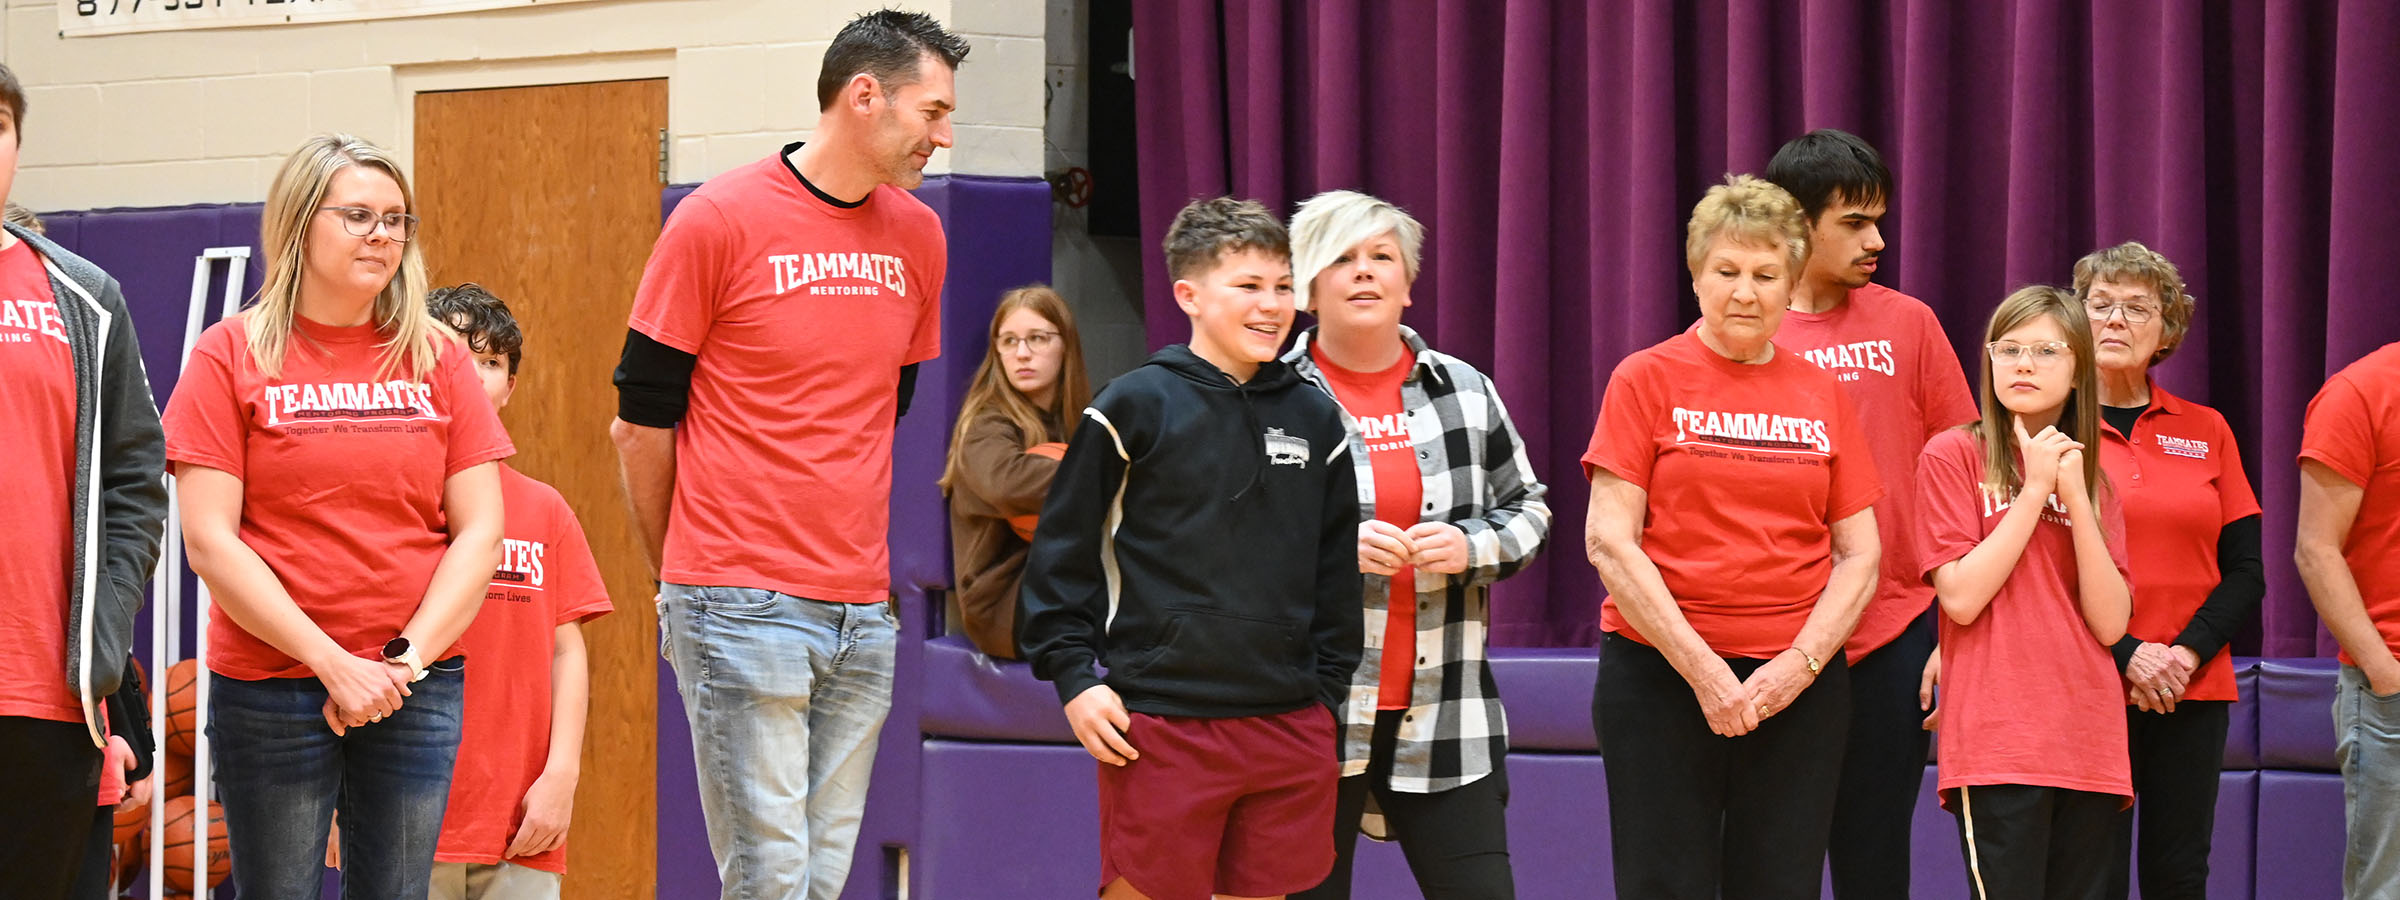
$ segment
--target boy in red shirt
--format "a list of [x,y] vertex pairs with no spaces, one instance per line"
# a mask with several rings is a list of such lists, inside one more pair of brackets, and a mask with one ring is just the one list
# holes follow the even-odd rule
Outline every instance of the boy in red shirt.
[[2302,473],[2295,560],[2318,612],[2340,645],[2341,676],[2334,709],[2338,750],[2346,787],[2347,848],[2344,872],[2345,897],[2385,897],[2400,884],[2400,838],[2390,812],[2400,804],[2400,716],[2400,559],[2400,342],[2371,352],[2330,378],[2308,407],[2299,462]]
[[[558,897],[565,866],[565,842],[578,778],[589,692],[583,623],[611,611],[611,604],[578,519],[556,490],[503,464],[500,472],[506,518],[501,563],[473,623],[460,641],[471,659],[460,742],[432,878],[432,900],[547,900]],[[504,407],[515,390],[524,336],[504,301],[471,283],[431,291],[429,312],[459,332],[474,353],[474,370],[495,410]]]
[[1882,552],[1877,589],[1844,647],[1849,661],[1852,716],[1828,848],[1834,897],[1844,900],[1909,897],[1910,817],[1920,787],[1927,742],[1918,690],[1934,661],[1933,590],[1920,578],[1907,536],[1914,522],[1916,457],[1931,436],[1976,418],[1976,408],[1954,350],[1933,311],[1914,297],[1872,282],[1886,244],[1879,226],[1893,196],[1893,179],[1877,150],[1853,134],[1830,128],[1813,131],[1784,145],[1768,164],[1764,176],[1798,199],[1808,223],[1810,254],[1774,341],[1837,375],[1856,412],[1888,498],[1875,512]]

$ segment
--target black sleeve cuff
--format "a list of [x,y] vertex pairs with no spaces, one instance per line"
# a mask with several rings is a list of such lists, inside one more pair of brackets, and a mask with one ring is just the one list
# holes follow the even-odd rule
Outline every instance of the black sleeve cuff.
[[2142,642],[2140,639],[2128,634],[2113,645],[2111,649],[2114,657],[2117,669],[2121,675],[2126,671],[2135,653]]
[[611,378],[619,393],[618,418],[631,424],[656,428],[673,428],[687,413],[691,379],[697,360],[697,356],[666,345],[630,327],[619,364]]

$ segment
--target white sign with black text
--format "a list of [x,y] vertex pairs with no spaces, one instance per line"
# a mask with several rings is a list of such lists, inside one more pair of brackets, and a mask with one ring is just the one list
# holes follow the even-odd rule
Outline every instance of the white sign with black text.
[[67,37],[153,31],[272,26],[318,22],[420,16],[507,8],[589,2],[593,0],[58,0],[60,35]]

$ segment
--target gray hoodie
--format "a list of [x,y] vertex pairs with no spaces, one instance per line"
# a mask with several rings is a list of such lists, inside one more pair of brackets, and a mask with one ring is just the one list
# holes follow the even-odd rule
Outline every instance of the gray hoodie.
[[131,319],[117,282],[102,270],[42,236],[9,224],[7,232],[28,243],[43,260],[72,354],[76,392],[75,487],[68,526],[73,537],[64,669],[69,684],[75,686],[94,745],[105,747],[99,702],[119,688],[145,590],[158,556],[167,501],[162,430]]

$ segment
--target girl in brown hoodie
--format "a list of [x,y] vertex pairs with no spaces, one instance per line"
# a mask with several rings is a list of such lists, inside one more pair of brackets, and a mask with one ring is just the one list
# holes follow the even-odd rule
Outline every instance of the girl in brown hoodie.
[[955,621],[983,653],[996,658],[1015,658],[1014,625],[1016,595],[1034,522],[1052,480],[1066,435],[1065,426],[1090,400],[1091,394],[1074,319],[1061,295],[1046,285],[1032,284],[1004,294],[990,326],[988,349],[963,402],[940,484],[949,500],[955,578]]

